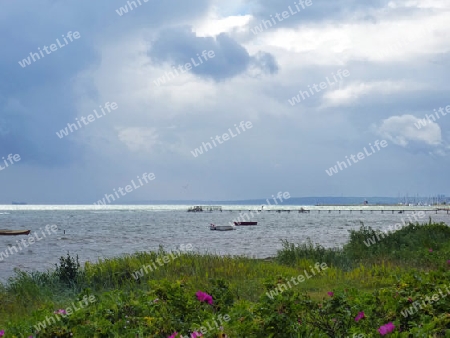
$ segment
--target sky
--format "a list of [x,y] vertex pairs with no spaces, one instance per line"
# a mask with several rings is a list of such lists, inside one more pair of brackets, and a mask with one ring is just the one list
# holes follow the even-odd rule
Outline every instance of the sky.
[[36,204],[59,203],[95,203],[109,194],[111,203],[156,200],[237,200],[270,197],[280,191],[295,196],[425,196],[448,193],[450,141],[450,2],[446,0],[369,0],[301,1],[241,0],[145,1],[102,0],[96,1],[23,0],[4,2],[0,14],[0,159],[0,204],[21,201]]

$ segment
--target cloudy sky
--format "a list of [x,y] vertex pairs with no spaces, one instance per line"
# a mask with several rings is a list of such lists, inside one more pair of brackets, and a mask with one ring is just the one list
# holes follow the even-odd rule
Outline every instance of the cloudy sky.
[[[293,196],[387,196],[448,193],[450,142],[450,116],[446,116],[445,107],[450,105],[450,2],[446,0],[349,0],[297,2],[286,0],[219,1],[211,0],[176,1],[136,0],[132,10],[124,0],[93,1],[22,0],[4,2],[0,14],[1,43],[0,82],[0,158],[0,202],[25,201],[32,203],[92,203],[134,180],[146,173],[154,173],[155,179],[121,197],[119,201],[202,199],[223,200],[269,197],[279,191],[287,191]],[[364,150],[370,154],[330,175],[325,171]],[[373,144],[384,139],[388,145],[377,150]],[[209,149],[201,154],[194,150],[203,144]],[[78,122],[78,129],[66,129],[67,136],[60,131]],[[116,110],[104,108],[107,103],[118,105]],[[440,118],[423,120],[427,114]],[[9,154],[21,156],[15,161]],[[243,130],[248,121],[252,127]]]

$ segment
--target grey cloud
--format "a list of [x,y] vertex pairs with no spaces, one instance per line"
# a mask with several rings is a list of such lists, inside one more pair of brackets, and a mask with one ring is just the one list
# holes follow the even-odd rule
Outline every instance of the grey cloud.
[[161,31],[157,39],[152,44],[148,54],[152,61],[158,64],[162,64],[166,62],[173,62],[172,66],[184,65],[192,59],[198,64],[198,55],[205,51],[213,51],[215,56],[202,64],[192,68],[192,73],[205,78],[211,78],[218,81],[236,76],[243,73],[248,69],[250,65],[255,66],[271,74],[276,73],[278,69],[275,59],[271,54],[261,52],[254,56],[250,56],[246,49],[232,38],[226,34],[222,33],[215,37],[199,37],[188,27],[178,27]]
[[278,72],[279,68],[275,58],[272,54],[260,51],[253,57],[252,58],[251,62],[254,67],[257,68],[261,69],[263,72],[271,74],[275,74]]

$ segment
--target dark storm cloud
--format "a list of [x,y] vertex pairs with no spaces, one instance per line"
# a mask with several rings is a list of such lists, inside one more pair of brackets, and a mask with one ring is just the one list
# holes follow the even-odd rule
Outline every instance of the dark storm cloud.
[[[3,33],[1,39],[2,46],[15,46],[3,50],[0,66],[0,119],[3,131],[0,135],[0,153],[18,152],[21,156],[24,162],[49,166],[58,165],[72,161],[71,156],[81,153],[81,149],[67,141],[62,141],[57,138],[55,132],[74,119],[76,114],[71,84],[76,74],[89,66],[94,66],[100,62],[100,58],[95,51],[90,38],[80,23],[70,20],[51,22],[50,17],[54,5],[48,5],[49,12],[43,13],[38,17],[32,14],[30,10],[20,11],[11,10],[12,15],[5,20],[0,21],[0,29]],[[56,39],[60,40],[62,46],[49,54],[39,55],[39,48],[53,44],[57,44]],[[61,35],[66,35],[69,31],[80,33],[80,38],[66,44]],[[30,58],[30,64],[23,68],[18,62],[30,57],[30,53],[35,53],[34,60]],[[48,18],[44,21],[42,15]]]
[[260,52],[254,56],[250,56],[246,49],[225,33],[222,33],[215,37],[199,37],[192,31],[190,27],[178,27],[161,31],[157,39],[153,42],[148,54],[154,63],[162,64],[166,62],[173,62],[172,66],[184,65],[192,59],[198,64],[199,63],[198,56],[205,50],[214,52],[214,57],[199,65],[192,68],[192,73],[204,77],[211,78],[217,81],[233,77],[245,72],[251,65],[257,67],[265,72],[272,74],[277,72],[278,68],[275,59],[271,54]]
[[[130,12],[122,18],[114,11],[128,2],[121,0],[93,2],[85,0],[73,2],[24,0],[19,3],[4,3],[0,16],[0,42],[2,46],[0,69],[0,156],[6,153],[19,153],[22,157],[23,161],[48,166],[67,164],[81,158],[85,150],[72,141],[71,135],[61,140],[54,134],[75,120],[77,114],[76,105],[80,98],[73,96],[73,83],[80,73],[88,69],[94,70],[100,65],[102,58],[98,48],[102,43],[126,34],[131,34],[139,28],[161,26],[168,23],[194,19],[208,11],[208,0],[197,1],[193,4],[181,3],[177,1],[152,2],[146,3]],[[80,33],[80,38],[38,59],[25,67],[20,66],[18,62],[29,57],[31,53],[39,53],[38,49],[56,43],[57,38],[64,45],[62,34],[66,36],[69,31]],[[83,94],[94,101],[98,100],[96,89],[90,82],[83,86]]]

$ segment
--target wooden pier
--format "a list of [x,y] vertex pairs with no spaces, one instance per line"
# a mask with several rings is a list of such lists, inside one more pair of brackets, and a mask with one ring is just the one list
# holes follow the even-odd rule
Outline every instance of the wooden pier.
[[[411,212],[418,213],[416,212],[435,213],[435,214],[442,213],[450,214],[450,208],[429,207],[413,206],[385,206],[379,207],[375,206],[371,207],[367,206],[344,206],[340,207],[334,206],[331,208],[327,206],[299,207],[291,206],[293,207],[282,207],[278,208],[274,205],[267,209],[267,206],[261,210],[261,208],[249,206],[251,208],[226,208],[215,206],[201,206],[202,210],[196,210],[199,211],[212,211],[245,212],[255,212],[259,213],[264,212],[273,213],[271,212],[282,213],[339,213],[337,214],[346,213],[382,213],[380,214],[389,213],[393,214],[396,213],[401,214]],[[189,211],[197,211],[190,209],[199,207],[200,206],[189,208]]]

